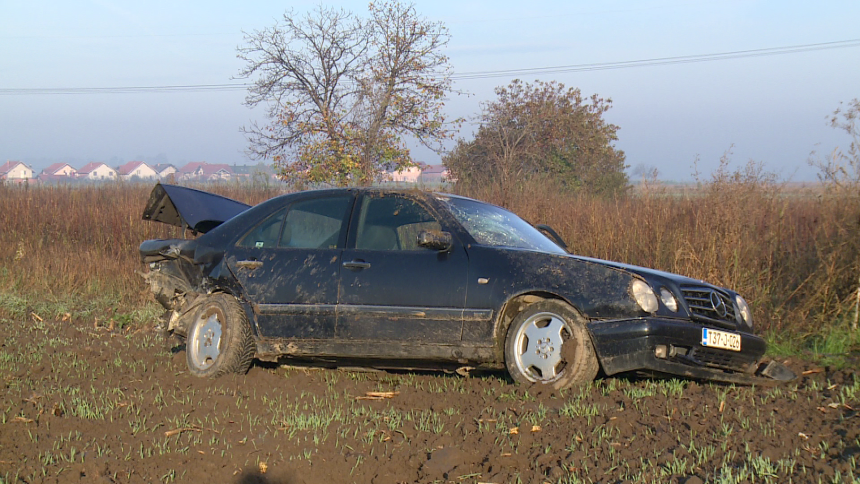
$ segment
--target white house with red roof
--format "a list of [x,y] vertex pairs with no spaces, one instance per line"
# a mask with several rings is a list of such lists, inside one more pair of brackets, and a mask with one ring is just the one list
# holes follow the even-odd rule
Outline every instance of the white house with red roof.
[[195,172],[200,168],[200,166],[205,164],[205,162],[191,162],[178,169],[177,174],[177,178],[184,180],[192,178],[195,176]]
[[157,164],[153,166],[153,167],[157,174],[159,179],[165,179],[171,176],[177,174],[178,170],[174,165],[170,164]]
[[38,178],[42,181],[60,181],[73,179],[78,171],[75,168],[66,163],[55,163],[43,169]]
[[405,168],[399,171],[392,169],[385,170],[385,181],[389,181],[403,183],[417,183],[420,176],[421,176],[422,172],[428,165],[421,162],[416,162],[415,166]]
[[23,181],[32,179],[34,175],[34,170],[30,167],[22,162],[18,161],[8,161],[0,166],[0,180],[15,181]]
[[177,173],[179,179],[184,180],[213,181],[228,180],[232,178],[234,174],[230,166],[226,164],[211,164],[204,162],[191,162],[179,169]]
[[205,180],[210,181],[228,180],[234,176],[231,167],[226,164],[207,164],[202,167],[202,175]]
[[96,181],[107,180],[116,180],[118,175],[117,171],[106,164],[101,162],[91,162],[81,168],[77,171],[77,178]]
[[453,180],[449,180],[449,170],[443,165],[426,165],[422,171],[421,175],[418,180],[423,183],[444,183]]
[[135,178],[143,180],[144,179],[157,179],[158,177],[157,173],[153,168],[143,161],[131,161],[117,168],[118,176],[124,180],[130,180]]

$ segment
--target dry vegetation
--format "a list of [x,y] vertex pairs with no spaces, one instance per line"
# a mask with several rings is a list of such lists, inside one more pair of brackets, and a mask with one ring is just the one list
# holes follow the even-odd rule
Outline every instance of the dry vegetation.
[[[813,190],[788,189],[752,164],[734,173],[724,165],[696,189],[681,191],[646,184],[624,197],[604,198],[567,193],[547,180],[523,183],[518,190],[504,194],[505,205],[533,223],[549,223],[559,231],[574,253],[652,267],[707,280],[737,290],[751,302],[759,328],[770,332],[774,340],[821,338],[834,328],[846,329],[853,322],[860,269],[860,201],[856,191],[830,192],[822,185]],[[140,220],[151,185],[109,184],[74,187],[58,186],[30,187],[0,185],[0,212],[4,223],[0,238],[0,302],[10,314],[36,314],[44,318],[75,317],[121,325],[152,321],[159,313],[135,271],[142,270],[136,248],[144,239],[182,236],[177,229]],[[278,187],[225,184],[205,188],[253,204],[280,193]],[[465,194],[499,204],[502,196],[491,187]],[[842,331],[835,340],[843,342],[842,347],[828,348],[824,352],[845,352],[858,333],[848,339]]]
[[[523,184],[518,192],[506,194],[507,205],[532,223],[546,223],[554,227],[565,239],[574,253],[665,270],[704,280],[737,290],[752,304],[758,326],[768,331],[799,336],[812,335],[839,322],[850,325],[854,320],[860,261],[860,191],[830,191],[823,185],[803,189],[780,183],[753,163],[736,172],[729,171],[725,159],[720,169],[696,188],[677,190],[646,184],[624,198],[603,198],[567,195],[549,179]],[[491,188],[469,195],[492,202],[498,201],[501,195]]]

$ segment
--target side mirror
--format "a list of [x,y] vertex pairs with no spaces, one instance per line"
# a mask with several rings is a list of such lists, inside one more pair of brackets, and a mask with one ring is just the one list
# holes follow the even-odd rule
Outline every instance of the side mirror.
[[432,250],[443,251],[449,250],[453,244],[453,240],[452,235],[448,232],[432,230],[423,230],[418,233],[417,237],[418,245]]
[[564,250],[569,253],[568,247],[561,237],[553,228],[548,225],[544,224],[539,224],[534,227],[543,233],[555,243]]

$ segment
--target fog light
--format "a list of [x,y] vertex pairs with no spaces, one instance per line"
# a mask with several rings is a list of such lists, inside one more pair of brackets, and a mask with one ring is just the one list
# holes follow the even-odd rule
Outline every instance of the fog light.
[[666,359],[668,355],[668,350],[667,346],[663,345],[657,345],[655,348],[655,357],[662,359]]

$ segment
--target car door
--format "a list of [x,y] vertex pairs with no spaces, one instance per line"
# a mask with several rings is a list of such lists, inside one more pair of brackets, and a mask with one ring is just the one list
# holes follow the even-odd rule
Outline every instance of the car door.
[[296,201],[278,210],[258,224],[238,240],[237,244],[227,252],[227,264],[238,280],[256,313],[258,328],[262,337],[305,339],[328,339],[334,337],[341,253],[346,240],[346,227],[354,198],[350,193]]
[[438,219],[422,201],[402,194],[384,194],[377,192],[364,192],[353,214],[348,245],[344,252],[340,279],[337,333],[338,339],[356,341],[407,341],[415,343],[448,344],[461,341],[468,260],[463,246],[455,239],[449,250],[439,251],[418,246],[418,233],[424,230],[444,230]]

